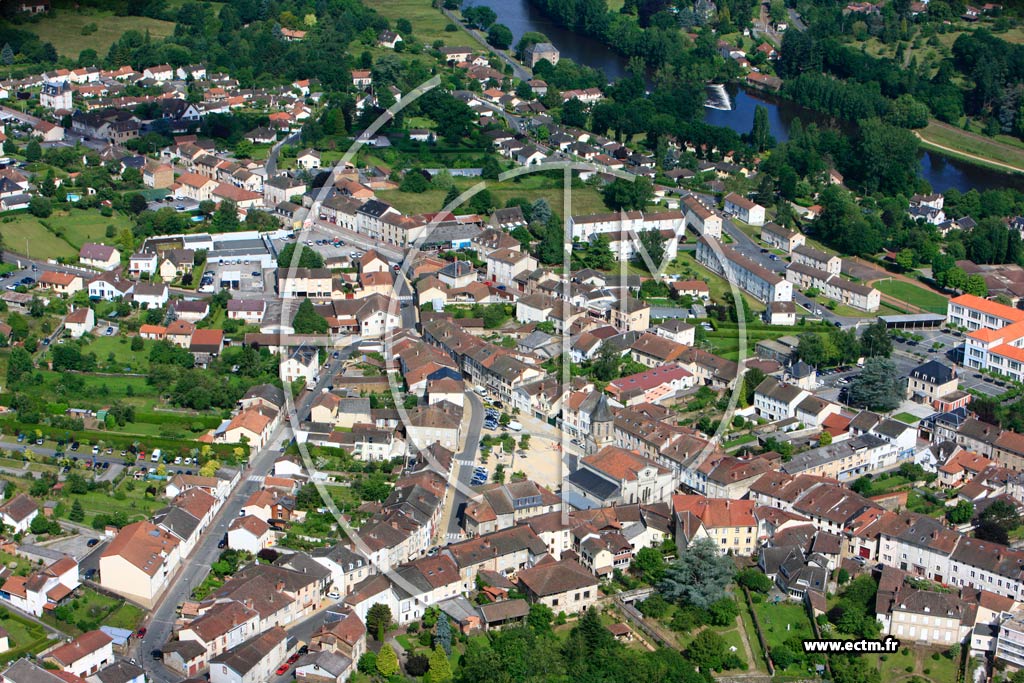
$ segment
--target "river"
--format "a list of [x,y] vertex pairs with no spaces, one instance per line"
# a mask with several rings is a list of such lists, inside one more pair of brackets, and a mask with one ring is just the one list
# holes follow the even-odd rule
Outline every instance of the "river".
[[[486,5],[497,13],[497,21],[509,27],[514,36],[514,45],[525,32],[533,31],[545,34],[559,50],[562,56],[602,71],[610,81],[626,75],[626,59],[595,39],[573,33],[556,24],[528,0],[467,0],[466,5]],[[741,133],[748,133],[752,126],[755,107],[760,104],[768,110],[771,133],[780,142],[788,139],[791,122],[798,117],[805,123],[814,122],[825,125],[827,117],[783,99],[732,84],[725,87],[728,103],[723,100],[721,90],[709,89],[709,106],[705,108],[705,121],[713,125],[727,127]],[[982,191],[993,188],[1012,187],[1024,191],[1024,176],[1011,175],[961,161],[930,151],[921,151],[920,156],[922,177],[927,180],[935,191],[941,192],[954,188],[964,192],[973,188]]]

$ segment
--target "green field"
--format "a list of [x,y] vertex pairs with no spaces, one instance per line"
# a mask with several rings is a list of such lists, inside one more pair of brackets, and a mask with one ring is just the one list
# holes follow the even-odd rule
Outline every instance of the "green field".
[[[109,372],[124,372],[126,368],[131,368],[130,373],[146,373],[149,368],[149,351],[154,342],[148,340],[144,341],[143,349],[139,351],[132,351],[129,337],[119,335],[117,336],[97,336],[82,349],[84,353],[94,353],[101,368],[106,365]],[[109,359],[112,353],[114,359],[112,363]]]
[[943,123],[931,119],[928,126],[917,132],[925,147],[944,147],[938,151],[953,154],[975,163],[979,163],[979,156],[983,165],[985,159],[997,163],[990,165],[1000,170],[1008,170],[1005,165],[1024,172],[1024,148],[1002,142]]
[[101,594],[90,588],[82,587],[72,599],[65,604],[68,610],[59,612],[65,619],[57,619],[54,614],[45,614],[44,621],[52,626],[73,635],[78,635],[83,632],[82,626],[91,626],[98,624],[135,631],[142,617],[143,613],[141,609],[122,600]]
[[440,10],[433,7],[430,0],[367,0],[366,5],[375,10],[390,21],[393,29],[394,22],[401,18],[405,18],[411,23],[414,36],[423,43],[428,46],[436,40],[442,40],[448,46],[478,46],[463,29],[453,33],[444,32],[445,26],[451,22]]
[[16,217],[9,222],[5,221],[0,224],[0,234],[6,247],[14,251],[38,258],[77,258],[78,251],[65,241],[46,229],[37,218],[24,214]]
[[[136,16],[116,16],[110,11],[104,11],[84,9],[78,11],[62,7],[58,9],[56,17],[46,17],[35,23],[25,24],[24,28],[37,34],[42,41],[52,43],[59,55],[77,59],[81,51],[94,48],[100,55],[105,55],[109,49],[111,44],[117,42],[125,31],[136,30],[144,33],[148,32],[153,40],[168,36],[173,32],[174,23]],[[90,24],[96,24],[96,31],[88,35],[82,35],[82,28]]]
[[83,494],[74,494],[68,495],[65,506],[65,514],[69,514],[74,499],[80,500],[86,514],[84,524],[89,525],[97,514],[112,514],[123,511],[131,522],[147,518],[155,511],[164,506],[166,501],[158,497],[145,496],[145,489],[151,484],[157,487],[159,497],[163,494],[162,482],[135,481],[130,478],[121,482],[112,494],[105,491],[93,491]]
[[16,659],[28,653],[36,654],[51,644],[43,627],[25,617],[6,609],[0,609],[0,625],[8,632],[10,649],[0,655],[0,661],[5,663]]
[[900,280],[890,279],[876,281],[871,285],[881,292],[932,313],[946,314],[948,299],[937,293]]
[[[726,279],[708,269],[697,261],[692,251],[681,251],[677,257],[669,266],[667,270],[670,273],[680,274],[684,279],[699,279],[704,280],[708,283],[710,298],[717,303],[724,301],[726,294],[732,295],[732,288]],[[758,301],[744,291],[740,289],[741,296],[747,309],[757,313],[762,312],[765,308],[764,304]]]
[[[759,623],[769,648],[776,647],[793,639],[802,640],[814,637],[811,625],[805,609],[801,604],[787,601],[778,603],[764,602],[754,605]],[[797,665],[793,665],[788,669],[777,673],[796,674],[807,673]]]
[[[541,198],[546,199],[554,212],[564,216],[564,192],[561,179],[553,179],[537,174],[503,182],[485,181],[498,207],[504,206],[507,200],[516,197],[522,197],[532,201]],[[381,191],[377,193],[380,200],[390,204],[406,214],[437,212],[443,207],[446,190],[432,189],[422,193],[409,193],[398,190]],[[609,211],[597,189],[589,187],[573,188],[571,195],[571,214],[601,213]],[[457,178],[453,181],[458,189],[463,191],[478,183],[479,179]],[[456,209],[456,213],[469,212],[467,207]]]
[[95,210],[88,210],[84,211],[75,209],[69,212],[56,212],[46,221],[54,230],[59,235],[73,247],[80,249],[83,243],[110,240],[106,236],[107,226],[114,225],[115,235],[123,229],[132,227],[130,219],[122,214],[105,217]]
[[[28,214],[22,214],[0,222],[0,234],[9,249],[37,258],[76,258],[81,245],[90,241],[111,241],[105,237],[107,225],[113,225],[117,232],[126,227],[130,227],[130,220],[122,214],[104,218],[97,210],[56,211],[52,216],[42,221]],[[48,229],[44,222],[53,229]]]

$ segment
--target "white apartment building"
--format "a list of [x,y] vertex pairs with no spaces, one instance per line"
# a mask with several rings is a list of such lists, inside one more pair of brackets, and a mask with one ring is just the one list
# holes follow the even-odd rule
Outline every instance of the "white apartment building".
[[[696,255],[698,262],[732,282],[762,302],[791,301],[793,288],[792,283],[761,266],[732,248],[706,236],[702,236],[697,243]],[[718,255],[719,251],[722,255],[722,260]]]

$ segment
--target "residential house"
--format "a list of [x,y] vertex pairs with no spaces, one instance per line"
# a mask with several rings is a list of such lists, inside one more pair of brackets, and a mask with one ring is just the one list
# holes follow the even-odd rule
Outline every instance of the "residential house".
[[517,580],[529,601],[546,605],[554,612],[563,612],[567,614],[580,613],[595,605],[600,596],[597,577],[574,560],[566,559],[560,561],[541,564],[525,569],[517,573]]
[[81,247],[79,257],[79,261],[82,265],[103,270],[110,270],[119,267],[121,262],[121,256],[120,251],[113,247],[107,245],[88,242]]
[[48,652],[43,658],[44,662],[54,663],[62,671],[76,676],[83,677],[94,674],[114,661],[113,644],[113,638],[100,630],[92,630]]
[[148,606],[153,604],[162,592],[180,562],[179,539],[148,521],[139,521],[122,528],[102,552],[99,564],[101,585],[105,588]]
[[64,323],[66,329],[72,338],[79,338],[85,334],[89,333],[95,328],[95,315],[93,309],[87,305],[82,307],[74,308],[65,316]]

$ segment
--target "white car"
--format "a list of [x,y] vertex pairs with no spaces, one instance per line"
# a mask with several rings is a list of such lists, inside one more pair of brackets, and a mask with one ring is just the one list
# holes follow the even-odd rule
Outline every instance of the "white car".
[[340,599],[340,595],[341,594],[336,591],[332,591],[327,594],[328,599],[336,600]]

